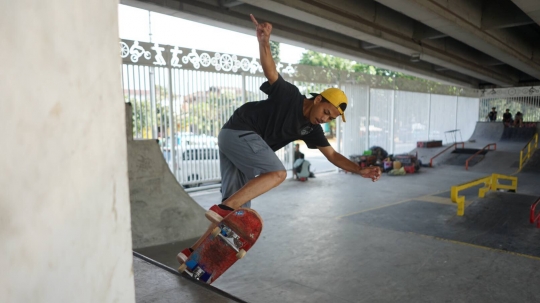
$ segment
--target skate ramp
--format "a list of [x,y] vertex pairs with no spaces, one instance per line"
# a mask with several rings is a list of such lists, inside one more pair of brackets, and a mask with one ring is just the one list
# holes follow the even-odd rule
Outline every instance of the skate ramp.
[[196,238],[202,235],[209,225],[204,216],[205,210],[199,205],[187,194],[171,172],[163,156],[156,140],[132,140],[131,105],[126,104],[126,121],[128,136],[127,148],[128,154],[128,167],[132,228],[132,241],[134,249],[181,241]]
[[155,302],[211,302],[215,303],[246,302],[215,287],[199,282],[180,274],[174,269],[159,263],[134,252],[133,262],[133,266],[135,285],[135,295],[137,303]]
[[537,132],[537,128],[535,127],[527,127],[525,128],[504,128],[503,133],[501,138],[501,142],[528,142]]
[[528,126],[520,128],[510,127],[505,128],[503,122],[477,122],[475,129],[469,141],[473,140],[483,142],[526,142],[531,139],[533,135],[537,133],[540,126],[540,123],[527,123]]
[[540,174],[540,152],[537,150],[532,156],[525,164],[521,171],[523,173]]
[[496,142],[500,140],[503,134],[504,128],[504,124],[497,122],[477,122],[475,129],[469,140],[483,141],[487,141]]

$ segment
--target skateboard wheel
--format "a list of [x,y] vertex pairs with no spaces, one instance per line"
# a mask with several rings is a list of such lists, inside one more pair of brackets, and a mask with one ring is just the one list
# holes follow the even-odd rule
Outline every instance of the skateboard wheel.
[[223,219],[224,218],[215,212],[211,210],[208,210],[205,214],[206,218],[213,223],[218,224],[216,223],[220,223]]
[[237,259],[241,259],[245,256],[247,252],[243,249],[240,249],[236,255]]
[[178,272],[181,273],[182,273],[186,270],[187,266],[185,263],[183,264],[181,264],[178,269]]
[[176,256],[178,262],[182,264],[186,262],[187,260],[188,259],[186,255],[185,255],[181,252],[177,254],[177,258]]
[[218,235],[221,231],[222,230],[218,227],[217,227],[213,229],[211,233],[211,236],[214,237]]

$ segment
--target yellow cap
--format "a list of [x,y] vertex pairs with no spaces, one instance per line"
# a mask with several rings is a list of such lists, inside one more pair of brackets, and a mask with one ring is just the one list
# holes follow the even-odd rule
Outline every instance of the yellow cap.
[[347,97],[343,91],[337,88],[329,88],[325,90],[324,90],[320,95],[325,99],[336,107],[340,113],[342,118],[343,122],[346,122],[345,115],[344,117],[344,112],[347,106],[348,102],[348,101]]

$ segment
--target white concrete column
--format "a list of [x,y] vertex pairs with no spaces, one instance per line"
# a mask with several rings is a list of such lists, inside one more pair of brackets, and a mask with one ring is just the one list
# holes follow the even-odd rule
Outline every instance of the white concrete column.
[[0,134],[0,302],[134,302],[127,167],[125,117],[121,86],[118,26],[117,1],[101,0],[21,0],[17,1],[0,1]]

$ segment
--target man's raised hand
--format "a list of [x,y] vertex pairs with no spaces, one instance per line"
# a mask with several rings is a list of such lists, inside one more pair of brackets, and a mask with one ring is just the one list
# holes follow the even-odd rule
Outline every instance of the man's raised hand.
[[260,23],[260,25],[252,14],[250,14],[250,17],[252,21],[256,27],[256,32],[257,38],[259,42],[269,42],[270,35],[272,30],[272,26],[269,22]]

